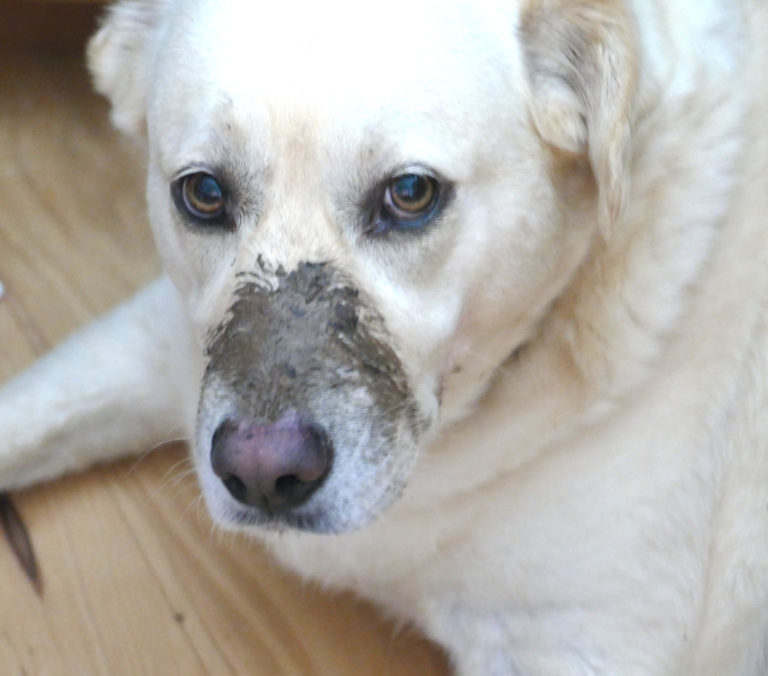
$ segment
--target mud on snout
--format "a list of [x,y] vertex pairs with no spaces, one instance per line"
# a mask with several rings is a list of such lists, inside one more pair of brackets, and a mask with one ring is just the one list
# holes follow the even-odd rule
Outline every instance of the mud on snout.
[[196,459],[206,500],[215,519],[225,526],[240,528],[252,525],[278,529],[289,527],[320,532],[340,532],[360,527],[380,514],[398,497],[406,483],[426,421],[420,413],[404,369],[392,345],[383,319],[344,274],[326,263],[303,263],[287,274],[282,268],[270,269],[260,260],[255,272],[243,275],[226,318],[210,335],[199,411]]

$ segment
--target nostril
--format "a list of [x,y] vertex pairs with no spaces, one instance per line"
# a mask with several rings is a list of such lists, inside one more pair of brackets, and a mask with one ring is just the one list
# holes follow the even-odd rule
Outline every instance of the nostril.
[[292,474],[279,477],[275,483],[273,495],[271,501],[274,506],[296,504],[303,502],[317,488],[318,484],[317,480],[307,481],[302,479],[296,475]]
[[281,495],[287,495],[296,490],[297,487],[301,486],[304,482],[301,481],[298,476],[292,474],[279,477],[275,483],[275,492]]
[[242,480],[238,476],[231,475],[222,478],[222,481],[232,496],[240,502],[244,502],[247,498],[248,489]]

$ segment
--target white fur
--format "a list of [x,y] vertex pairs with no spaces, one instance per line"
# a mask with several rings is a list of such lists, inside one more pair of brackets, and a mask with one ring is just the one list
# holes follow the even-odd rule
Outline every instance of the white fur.
[[[289,270],[302,260],[328,260],[346,272],[381,312],[422,412],[434,420],[401,499],[363,528],[337,536],[258,532],[286,565],[327,585],[352,588],[417,625],[446,648],[462,674],[696,674],[757,676],[768,672],[768,254],[765,231],[768,202],[768,95],[764,87],[768,10],[758,1],[533,0],[427,3],[251,3],[244,0],[126,0],[115,7],[90,47],[97,86],[112,99],[116,124],[148,139],[150,216],[168,277],[66,344],[0,392],[0,486],[14,487],[160,442],[183,428],[192,435],[202,361],[198,342],[225,316],[237,278],[261,256]],[[433,233],[395,246],[364,240],[354,228],[350,194],[378,171],[416,162],[436,168],[456,184],[456,198]],[[260,206],[234,233],[201,236],[178,223],[167,185],[180,170],[223,158],[233,163]],[[227,528],[228,497],[207,464],[207,422],[192,449],[212,514]],[[216,401],[204,404],[200,420],[218,420]],[[342,464],[332,486],[360,476]],[[392,466],[405,467],[406,450],[394,448]]]

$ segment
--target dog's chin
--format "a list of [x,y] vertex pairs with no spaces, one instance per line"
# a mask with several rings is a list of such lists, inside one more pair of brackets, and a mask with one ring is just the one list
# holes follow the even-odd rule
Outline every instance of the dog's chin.
[[265,507],[251,507],[238,502],[213,481],[209,483],[204,476],[201,482],[203,486],[203,495],[210,515],[216,525],[224,530],[247,533],[253,535],[291,531],[319,534],[342,534],[358,530],[375,521],[390,508],[402,492],[402,487],[398,489],[392,487],[373,504],[367,506],[357,503],[353,509],[349,504],[333,504],[314,496],[306,503],[294,509],[280,510],[271,510]]
[[233,511],[230,517],[230,526],[239,531],[251,531],[284,532],[289,530],[306,532],[318,534],[338,534],[358,529],[355,526],[339,522],[337,519],[331,518],[321,510],[298,510],[286,512],[274,513],[264,510],[258,510],[251,508],[241,508]]

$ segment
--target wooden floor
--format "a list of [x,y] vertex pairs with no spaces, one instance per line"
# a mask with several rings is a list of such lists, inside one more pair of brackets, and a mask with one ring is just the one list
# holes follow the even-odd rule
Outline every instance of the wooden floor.
[[[160,675],[387,674],[428,676],[448,673],[445,661],[435,648],[409,631],[399,631],[378,617],[374,608],[346,596],[331,596],[306,586],[276,568],[256,543],[215,533],[201,504],[183,447],[172,446],[148,455],[23,492],[14,497],[34,541],[44,581],[43,596],[36,595],[5,542],[0,538],[0,675]],[[123,299],[159,271],[144,218],[143,179],[140,154],[117,138],[108,125],[106,105],[92,94],[79,58],[0,55],[0,278],[6,289],[0,304],[0,381],[12,376],[79,325]]]

